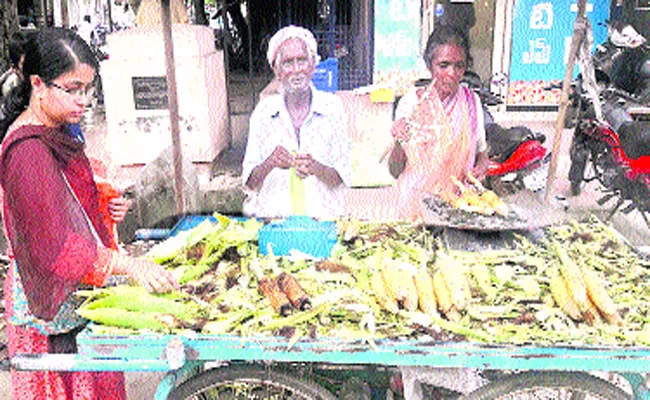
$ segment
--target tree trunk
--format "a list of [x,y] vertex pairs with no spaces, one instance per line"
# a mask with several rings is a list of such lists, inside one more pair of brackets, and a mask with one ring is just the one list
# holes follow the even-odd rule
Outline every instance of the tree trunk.
[[9,66],[9,59],[8,44],[11,37],[18,29],[17,0],[8,0],[0,2],[0,73],[6,70]]

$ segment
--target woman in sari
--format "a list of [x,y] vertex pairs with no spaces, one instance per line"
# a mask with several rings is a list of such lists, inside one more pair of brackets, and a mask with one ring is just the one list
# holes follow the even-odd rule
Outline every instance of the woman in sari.
[[482,106],[479,97],[468,88],[460,85],[469,61],[469,46],[462,34],[447,26],[439,26],[428,38],[424,59],[431,76],[431,83],[425,87],[415,88],[407,93],[401,100],[396,111],[396,120],[391,131],[395,141],[389,160],[390,172],[398,179],[397,186],[399,197],[398,207],[402,218],[416,219],[421,215],[423,198],[432,194],[444,195],[456,191],[453,178],[462,181],[470,172],[479,179],[485,177],[488,162]]
[[[85,154],[83,136],[74,128],[83,116],[85,106],[91,95],[98,63],[88,45],[76,34],[66,29],[50,28],[37,33],[26,43],[23,70],[24,82],[12,91],[5,103],[7,117],[0,125],[0,134],[4,136],[0,154],[0,181],[3,197],[3,222],[9,245],[10,264],[5,282],[5,313],[9,355],[72,352],[76,352],[75,335],[88,323],[74,312],[80,301],[73,293],[83,285],[103,286],[111,275],[126,275],[151,291],[167,291],[179,286],[170,273],[154,263],[126,256],[117,250],[99,212],[98,192],[89,161]],[[122,373],[70,372],[21,372],[11,370],[13,399],[126,399]]]

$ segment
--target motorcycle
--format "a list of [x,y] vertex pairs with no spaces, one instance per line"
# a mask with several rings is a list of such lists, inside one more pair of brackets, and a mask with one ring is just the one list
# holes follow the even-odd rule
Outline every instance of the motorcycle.
[[[569,174],[572,196],[580,195],[582,183],[597,180],[604,188],[604,196],[597,201],[601,206],[617,197],[616,205],[611,209],[607,219],[609,219],[618,211],[629,213],[634,210],[638,210],[650,228],[650,221],[647,215],[650,211],[650,122],[635,111],[644,110],[650,111],[647,107],[648,102],[643,90],[631,92],[620,88],[620,79],[614,74],[621,73],[621,69],[611,68],[600,68],[610,66],[601,62],[602,56],[598,51],[592,56],[588,54],[589,40],[585,40],[579,53],[578,62],[580,73],[574,85],[572,96],[572,106],[576,111],[575,129],[570,152],[571,163]],[[588,175],[587,165],[592,166]],[[587,28],[588,36],[591,31]]]
[[532,132],[528,127],[520,126],[505,128],[495,122],[489,108],[502,103],[502,99],[491,91],[492,85],[505,85],[507,77],[502,74],[493,76],[489,81],[482,82],[477,74],[468,71],[463,78],[462,82],[472,89],[478,94],[484,108],[486,139],[488,146],[488,156],[490,160],[485,181],[485,185],[502,196],[525,188],[535,191],[542,189],[546,179],[546,169],[540,168],[550,160],[550,154],[543,145],[546,138],[544,134],[537,132]]
[[608,39],[604,44],[596,46],[595,51],[591,58],[595,69],[596,79],[632,95],[639,97],[644,102],[650,102],[650,49],[645,38],[637,32],[631,25],[615,21],[608,24]]

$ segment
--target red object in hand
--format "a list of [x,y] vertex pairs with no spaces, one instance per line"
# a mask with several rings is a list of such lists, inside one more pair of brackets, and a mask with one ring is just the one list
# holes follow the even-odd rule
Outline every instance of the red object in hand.
[[114,186],[110,183],[105,181],[96,182],[99,195],[99,211],[102,216],[102,220],[110,234],[110,248],[117,250],[118,248],[117,227],[117,223],[112,217],[109,210],[109,202],[113,199],[121,196],[121,192]]

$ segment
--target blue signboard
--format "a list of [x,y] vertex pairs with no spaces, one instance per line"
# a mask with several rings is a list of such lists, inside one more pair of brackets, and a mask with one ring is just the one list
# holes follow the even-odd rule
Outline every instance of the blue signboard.
[[[516,0],[515,4],[512,34],[512,46],[510,76],[511,81],[529,81],[540,80],[544,81],[559,80],[564,78],[568,56],[571,46],[574,22],[577,15],[577,2],[564,0]],[[586,14],[592,25],[595,43],[603,43],[607,36],[607,29],[604,24],[608,17],[610,0],[588,0]]]
[[421,58],[420,49],[420,31],[421,27],[420,12],[421,5],[420,0],[375,0],[374,49],[374,83],[383,82],[397,84],[407,76],[411,75],[421,67],[418,63]]

